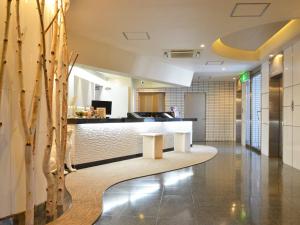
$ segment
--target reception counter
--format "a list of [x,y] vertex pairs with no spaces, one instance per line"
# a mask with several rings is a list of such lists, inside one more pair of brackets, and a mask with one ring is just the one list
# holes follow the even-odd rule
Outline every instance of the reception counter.
[[172,150],[174,146],[174,139],[173,141],[174,132],[188,132],[192,133],[192,121],[197,120],[192,118],[185,119],[173,118],[175,119],[157,118],[129,119],[96,119],[70,118],[68,121],[68,128],[73,130],[71,141],[72,143],[71,153],[72,163],[77,168],[83,168],[98,165],[109,162],[142,156],[142,133],[164,133],[164,150]]

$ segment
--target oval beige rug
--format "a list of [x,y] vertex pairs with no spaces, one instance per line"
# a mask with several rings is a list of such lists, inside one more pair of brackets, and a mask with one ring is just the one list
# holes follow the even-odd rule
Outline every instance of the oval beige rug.
[[102,198],[103,192],[111,186],[120,182],[131,179],[155,174],[170,171],[187,167],[205,162],[213,158],[217,153],[217,149],[213,147],[208,146],[194,145],[189,153],[168,152],[163,155],[164,159],[156,160],[139,158],[128,160],[102,165],[80,170],[71,174],[66,177],[66,186],[72,197],[72,205],[70,209],[66,211],[63,215],[56,220],[50,223],[52,225],[90,225],[96,222],[102,212]]

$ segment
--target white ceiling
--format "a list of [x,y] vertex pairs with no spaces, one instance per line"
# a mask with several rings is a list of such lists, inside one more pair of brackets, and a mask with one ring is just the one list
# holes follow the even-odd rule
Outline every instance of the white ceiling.
[[[211,45],[216,39],[242,30],[261,25],[281,21],[286,21],[300,16],[300,0],[268,0],[271,4],[262,17],[230,17],[231,13],[237,1],[231,0],[72,0],[67,19],[70,34],[74,33],[95,41],[105,42],[128,51],[142,55],[156,57],[165,62],[187,69],[194,71],[197,76],[210,74],[220,76],[232,75],[247,69],[251,69],[259,64],[258,62],[243,62],[225,59],[214,54],[211,49]],[[199,49],[201,44],[205,44],[206,47],[201,51],[201,55],[199,59],[167,59],[163,57],[163,49]],[[150,35],[150,40],[128,40],[124,37],[123,32],[146,32]],[[224,60],[224,65],[210,66],[205,65],[207,61],[213,61],[216,60]],[[257,2],[257,0],[248,0],[243,2]]]

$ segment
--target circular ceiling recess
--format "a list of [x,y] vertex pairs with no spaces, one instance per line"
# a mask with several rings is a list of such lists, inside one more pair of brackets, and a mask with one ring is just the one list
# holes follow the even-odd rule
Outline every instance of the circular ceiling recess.
[[294,20],[277,22],[261,25],[243,30],[221,37],[214,42],[212,47],[215,52],[219,55],[224,57],[238,60],[251,61],[258,61],[264,58],[271,53],[277,51],[281,50],[280,48],[300,35],[300,22],[299,18]]

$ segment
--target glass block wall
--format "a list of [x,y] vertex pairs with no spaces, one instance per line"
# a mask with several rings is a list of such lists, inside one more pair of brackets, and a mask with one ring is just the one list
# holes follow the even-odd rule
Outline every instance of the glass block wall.
[[246,87],[246,145],[252,146],[251,145],[251,89],[250,80],[248,80],[245,85]]
[[252,90],[251,107],[251,123],[252,121],[251,128],[251,146],[259,150],[260,150],[261,146],[261,97],[261,75],[258,75],[252,78],[251,92]]

